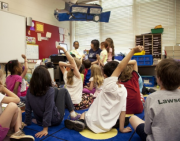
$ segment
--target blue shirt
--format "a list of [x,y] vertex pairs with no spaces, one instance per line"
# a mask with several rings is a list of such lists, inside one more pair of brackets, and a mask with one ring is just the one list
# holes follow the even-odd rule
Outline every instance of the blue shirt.
[[91,76],[91,69],[89,69],[86,75],[85,80],[85,84],[86,86],[88,82],[89,84],[89,80]]
[[[55,91],[53,87],[50,87],[47,91],[45,95],[41,96],[36,96],[32,94],[31,94],[29,89],[27,90],[26,101],[25,118],[25,122],[27,125],[31,124],[31,115],[32,111],[33,111],[35,119],[36,119],[38,125],[45,127],[47,127],[59,124],[61,120],[60,119],[60,113],[58,111],[57,106],[56,108],[54,99]],[[63,114],[62,112],[61,114]]]
[[99,56],[102,50],[99,48],[98,50],[94,51],[91,49],[89,51],[88,59],[92,62],[96,61],[97,59],[96,54],[99,54]]

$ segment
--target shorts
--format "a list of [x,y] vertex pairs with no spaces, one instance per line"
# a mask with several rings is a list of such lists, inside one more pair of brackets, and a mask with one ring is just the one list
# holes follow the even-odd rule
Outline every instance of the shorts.
[[9,130],[9,128],[3,128],[0,124],[0,141],[3,141],[7,134]]
[[136,129],[136,132],[140,137],[142,141],[146,141],[147,135],[144,131],[144,126],[145,124],[143,122],[142,124],[138,125]]

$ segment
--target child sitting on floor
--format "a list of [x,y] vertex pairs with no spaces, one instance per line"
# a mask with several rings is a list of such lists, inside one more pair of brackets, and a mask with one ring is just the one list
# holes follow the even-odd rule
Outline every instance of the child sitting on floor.
[[84,80],[83,86],[84,85],[85,86],[89,84],[89,80],[91,76],[91,61],[89,60],[85,60],[84,62],[83,60],[83,64],[85,67]]
[[[76,110],[87,108],[90,106],[93,101],[93,96],[90,97],[90,95],[82,94],[83,86],[82,79],[79,70],[81,66],[81,61],[79,59],[75,58],[72,57],[63,47],[59,46],[57,46],[57,49],[62,50],[66,56],[69,62],[69,64],[68,64],[64,62],[59,62],[59,66],[64,77],[64,81],[66,86],[67,91],[68,90],[71,97],[71,98]],[[65,67],[68,67],[72,69],[70,71],[66,71]]]
[[180,85],[180,62],[178,62],[172,59],[164,59],[156,66],[157,82],[160,86],[160,90],[157,91],[148,96],[145,103],[145,121],[135,116],[130,117],[130,122],[132,126],[136,132],[140,137],[142,141],[178,141],[180,138],[180,132],[179,123],[180,115],[179,111],[180,107],[180,91],[178,88]]
[[[127,100],[126,113],[129,114],[137,114],[142,113],[143,109],[143,105],[141,100],[141,96],[139,86],[139,81],[138,83],[139,76],[137,72],[138,72],[138,68],[136,60],[130,60],[127,66],[121,74],[119,78],[119,83],[124,85],[126,87],[127,91]],[[132,66],[133,64],[133,68]]]
[[27,91],[26,99],[25,120],[25,124],[30,126],[31,122],[31,116],[33,111],[34,115],[34,116],[38,125],[43,126],[43,130],[39,132],[34,135],[38,138],[39,137],[46,136],[48,133],[48,127],[51,126],[55,126],[60,124],[64,117],[65,110],[65,106],[66,106],[70,113],[70,119],[75,120],[79,119],[80,115],[75,112],[74,111],[74,107],[71,100],[70,96],[67,90],[62,88],[63,89],[58,90],[57,88],[53,88],[51,78],[49,72],[46,68],[45,66],[38,66],[34,71],[30,82],[30,86],[28,90]]
[[[9,61],[6,65],[6,85],[9,90],[13,92],[19,97],[21,97],[21,91],[22,77],[23,77],[25,72],[22,73],[22,67],[19,61],[17,60],[13,60]],[[21,102],[17,104],[19,105],[17,106],[21,107],[25,106],[25,104]],[[27,62],[26,57],[25,55],[22,55],[22,59],[23,58],[25,63]],[[11,76],[10,74],[7,78],[8,70],[11,74]]]
[[118,66],[118,62],[114,61],[108,62],[104,67],[104,75],[106,79],[104,81],[103,85],[103,89],[99,95],[97,97],[91,106],[88,111],[82,114],[80,120],[76,121],[69,120],[65,120],[65,126],[69,129],[73,129],[79,132],[81,132],[86,126],[91,130],[96,133],[100,133],[107,132],[115,125],[119,117],[119,128],[120,132],[126,133],[131,131],[131,127],[124,128],[125,116],[126,112],[126,101],[127,93],[126,89],[123,85],[119,84],[118,83],[118,77],[124,69],[133,55],[134,53],[139,52],[143,50],[143,47],[139,46],[134,48],[133,48],[130,52],[122,61]]
[[82,80],[82,83],[84,81],[84,77],[85,69],[84,65],[82,64],[79,70]]
[[91,77],[89,81],[90,81],[90,86],[88,87],[89,86],[85,86],[84,90],[83,88],[83,93],[91,93],[94,87],[95,89],[94,97],[97,97],[100,92],[101,92],[103,83],[104,81],[104,79],[101,68],[98,65],[94,64],[93,66],[92,64],[91,71]]
[[[24,134],[21,128],[22,128],[22,114],[20,108],[19,109],[15,103],[19,103],[20,100],[18,96],[7,89],[1,84],[3,72],[4,71],[0,70],[0,106],[0,141],[3,141],[7,134],[10,129],[11,133],[10,138],[12,140],[19,140],[26,141],[26,140],[30,141],[34,141],[34,137],[30,136]],[[2,111],[2,103],[7,104],[8,104],[4,111]],[[4,93],[8,96],[6,96],[1,93]]]

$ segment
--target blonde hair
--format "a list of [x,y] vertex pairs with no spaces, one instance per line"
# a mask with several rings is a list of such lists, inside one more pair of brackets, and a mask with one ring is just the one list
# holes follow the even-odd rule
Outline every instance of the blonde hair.
[[93,66],[92,64],[91,71],[91,77],[93,77],[93,80],[94,84],[98,85],[96,86],[98,87],[102,86],[103,82],[104,82],[104,78],[102,72],[101,67],[95,64]]
[[[67,77],[67,84],[72,85],[73,84],[73,80],[74,74],[72,68],[69,72],[68,70]],[[74,60],[76,64],[78,69],[79,69],[81,65],[81,61],[79,59],[75,58],[74,59]]]
[[119,78],[120,78],[121,82],[122,81],[130,80],[132,78],[133,66],[134,65],[127,65],[126,67],[122,72]]

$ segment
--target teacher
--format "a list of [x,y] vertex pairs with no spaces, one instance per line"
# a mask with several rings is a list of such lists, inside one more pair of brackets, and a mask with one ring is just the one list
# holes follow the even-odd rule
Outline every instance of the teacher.
[[101,55],[100,54],[102,50],[99,48],[99,41],[95,39],[96,40],[92,40],[91,43],[91,50],[90,48],[88,58],[91,62],[91,64],[97,64],[98,63],[96,55],[97,54]]

